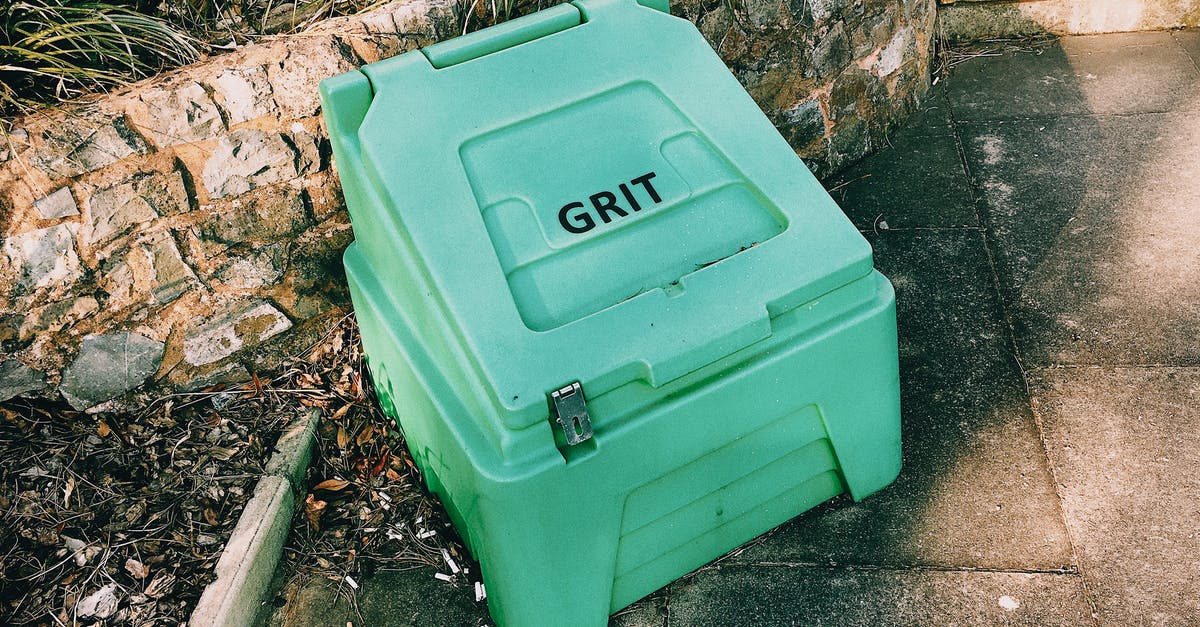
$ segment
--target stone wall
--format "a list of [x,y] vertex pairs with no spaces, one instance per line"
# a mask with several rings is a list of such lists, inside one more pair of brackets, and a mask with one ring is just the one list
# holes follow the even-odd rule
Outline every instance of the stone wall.
[[940,0],[940,35],[950,41],[969,41],[993,38],[1016,38],[1050,34],[1061,35],[1153,30],[1200,26],[1200,0]]
[[[458,34],[463,14],[449,0],[409,0],[356,17],[333,19],[314,31],[263,41],[84,103],[46,109],[13,122],[0,155],[0,401],[18,394],[61,395],[77,408],[105,408],[142,394],[198,389],[218,383],[248,379],[253,371],[276,366],[314,341],[350,309],[339,257],[352,236],[319,112],[316,83],[328,76]],[[915,107],[928,89],[934,18],[933,0],[686,0],[672,10],[695,22],[785,136],[819,174],[827,174],[879,147],[889,129]]]

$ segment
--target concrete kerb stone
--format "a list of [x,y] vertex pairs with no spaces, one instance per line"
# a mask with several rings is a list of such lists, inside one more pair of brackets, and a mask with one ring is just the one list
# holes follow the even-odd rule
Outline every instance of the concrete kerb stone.
[[215,568],[217,578],[205,588],[188,624],[195,626],[241,626],[254,624],[271,593],[271,582],[282,553],[292,519],[304,490],[303,482],[305,471],[310,462],[321,410],[314,408],[281,436],[250,501],[246,504]]

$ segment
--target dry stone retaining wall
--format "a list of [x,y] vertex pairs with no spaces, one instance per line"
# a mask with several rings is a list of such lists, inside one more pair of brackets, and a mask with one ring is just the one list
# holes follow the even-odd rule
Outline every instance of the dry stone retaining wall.
[[[40,111],[14,123],[0,151],[0,401],[18,394],[60,394],[77,408],[102,408],[129,398],[130,391],[190,390],[249,377],[252,370],[275,366],[316,339],[350,309],[339,257],[352,236],[319,113],[316,85],[322,78],[460,33],[461,13],[447,0],[397,2],[365,15],[332,20],[316,30],[244,47],[86,103]],[[889,128],[914,108],[927,89],[934,22],[933,0],[686,0],[672,9],[698,26],[774,122],[819,175],[828,173],[879,146]]]

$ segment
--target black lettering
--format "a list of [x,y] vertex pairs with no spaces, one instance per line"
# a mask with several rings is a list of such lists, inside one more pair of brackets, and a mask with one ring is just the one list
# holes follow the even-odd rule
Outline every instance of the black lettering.
[[630,181],[632,184],[641,185],[653,200],[656,203],[661,202],[661,197],[650,183],[650,179],[655,178],[656,174],[654,172],[650,172]]
[[636,212],[640,211],[641,207],[625,183],[619,184],[619,188],[625,198],[630,205],[633,211]]
[[616,204],[616,199],[615,195],[607,191],[603,191],[592,195],[589,198],[597,214],[604,223],[610,223],[613,219],[607,215],[611,212],[616,214],[620,217],[625,217],[629,215]]
[[590,214],[585,211],[571,216],[568,215],[571,210],[584,207],[583,203],[579,202],[572,202],[563,206],[558,213],[558,218],[560,223],[563,228],[572,233],[581,234],[589,231],[596,226]]

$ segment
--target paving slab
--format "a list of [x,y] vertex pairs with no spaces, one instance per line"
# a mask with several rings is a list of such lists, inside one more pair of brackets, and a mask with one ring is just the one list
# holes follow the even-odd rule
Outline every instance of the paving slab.
[[946,82],[946,88],[955,120],[1039,118],[1090,113],[1121,114],[1200,109],[1200,71],[1177,40],[1169,32],[1150,32],[1066,37],[1051,41],[969,48],[966,53],[988,55],[1008,49],[999,56],[977,56],[955,65]]
[[903,423],[904,466],[896,483],[857,505],[841,498],[789,522],[729,560],[739,563],[794,563],[890,565],[924,565],[1005,569],[1071,570],[1072,554],[1044,453],[993,286],[982,237],[979,231],[911,231],[886,233],[872,238],[878,267],[893,281],[897,292]]
[[868,230],[920,227],[975,227],[979,225],[966,173],[963,167],[954,134],[949,127],[925,128],[925,135],[915,135],[913,130],[891,140],[891,144],[825,183],[830,193],[859,229]]
[[939,133],[943,130],[952,126],[951,109],[942,84],[931,85],[929,93],[924,97],[916,110],[905,119],[901,125],[891,131],[887,137],[891,140],[908,136],[916,137]]
[[1085,114],[1089,112],[1078,85],[1078,79],[1066,54],[1057,40],[1027,44],[1017,50],[1001,53],[1005,45],[967,48],[963,54],[979,54],[955,65],[944,82],[953,117],[956,121],[990,119],[1006,119]]
[[1196,201],[1200,193],[1200,114],[1180,112],[1126,116],[1088,116],[1051,120],[994,122],[959,125],[968,165],[981,196],[981,209],[996,255],[997,271],[1012,315],[1023,359],[1029,364],[1200,364],[1200,260],[1195,244],[1200,235],[1200,220],[1196,219]]
[[1100,114],[1122,114],[1200,109],[1200,70],[1170,32],[1158,31],[1070,37],[1061,38],[1060,44],[1076,77],[1076,83],[1089,112]]
[[801,625],[818,626],[935,625],[1082,625],[1092,623],[1091,613],[1077,575],[925,570],[871,570],[783,567],[723,567],[704,571],[674,586],[671,602],[669,626],[739,627]]
[[1172,32],[1175,39],[1188,53],[1196,63],[1200,67],[1200,29],[1186,29]]
[[635,603],[613,615],[609,622],[609,627],[665,627],[667,622],[670,585]]
[[1032,388],[1045,429],[1048,451],[1055,465],[1069,525],[1104,625],[1200,625],[1200,475],[1195,470],[1200,467],[1200,369],[1074,367],[1041,369],[1032,375]]

